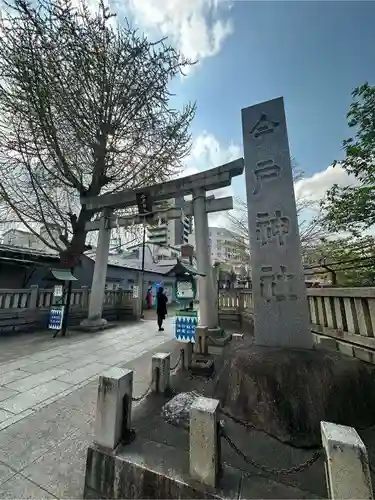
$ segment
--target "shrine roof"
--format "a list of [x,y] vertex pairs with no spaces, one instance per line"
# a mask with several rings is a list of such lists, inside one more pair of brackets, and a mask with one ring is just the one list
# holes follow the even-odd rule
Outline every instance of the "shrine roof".
[[201,276],[206,276],[205,274],[200,272],[195,268],[191,265],[187,263],[179,261],[176,265],[171,268],[166,274],[168,276],[182,275]]

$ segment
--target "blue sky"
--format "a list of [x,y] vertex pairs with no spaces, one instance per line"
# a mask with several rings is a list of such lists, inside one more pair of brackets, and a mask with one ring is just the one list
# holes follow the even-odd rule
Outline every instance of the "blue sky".
[[[198,109],[192,128],[194,141],[192,157],[187,161],[189,168],[211,168],[215,161],[226,161],[237,154],[242,157],[241,108],[280,96],[284,96],[290,143],[292,154],[308,177],[298,188],[319,198],[333,182],[347,183],[347,179],[340,169],[327,169],[332,161],[342,157],[341,141],[348,136],[346,116],[351,100],[351,89],[367,81],[375,83],[375,2],[325,1],[274,1],[174,0],[128,0],[128,5],[138,24],[148,33],[153,35],[159,32],[167,35],[186,55],[199,58],[200,62],[186,79],[174,82],[173,89],[177,94],[177,103],[192,100],[197,101]],[[244,196],[243,181],[237,180],[234,185],[234,194]]]

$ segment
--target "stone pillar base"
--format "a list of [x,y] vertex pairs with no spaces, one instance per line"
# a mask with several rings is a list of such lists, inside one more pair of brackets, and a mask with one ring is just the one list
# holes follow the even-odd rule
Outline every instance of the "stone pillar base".
[[232,339],[232,334],[228,334],[221,328],[219,327],[211,329],[208,329],[207,336],[208,334],[207,341],[208,345],[216,346],[219,347],[223,347],[229,343]]
[[108,326],[108,323],[106,319],[102,318],[87,318],[80,322],[80,328],[89,331],[96,331],[104,329]]
[[225,334],[224,333],[223,329],[219,327],[214,327],[216,328],[208,328],[208,335],[211,337],[221,337]]

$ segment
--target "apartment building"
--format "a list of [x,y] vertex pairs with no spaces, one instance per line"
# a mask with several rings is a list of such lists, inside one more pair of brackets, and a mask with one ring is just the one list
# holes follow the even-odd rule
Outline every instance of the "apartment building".
[[[249,260],[247,254],[244,250],[245,246],[235,234],[225,228],[215,227],[209,227],[209,246],[212,265],[216,263],[224,263],[233,267],[236,272],[240,270]],[[189,238],[189,242],[196,247],[195,236],[195,232],[193,231]]]
[[[184,216],[180,219],[173,220],[161,219],[157,225],[148,227],[147,232],[147,240],[151,243],[155,244],[155,246],[168,246],[177,247],[186,243],[188,243],[189,237],[192,231],[192,217],[188,216]],[[179,208],[183,206],[184,202],[184,198],[182,197],[173,200],[169,200],[169,205]]]

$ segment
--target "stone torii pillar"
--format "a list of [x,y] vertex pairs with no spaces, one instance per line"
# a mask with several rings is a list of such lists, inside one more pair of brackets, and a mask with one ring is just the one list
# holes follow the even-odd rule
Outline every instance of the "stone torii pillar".
[[201,326],[206,326],[210,329],[214,329],[218,327],[218,313],[216,303],[216,296],[217,292],[213,286],[213,271],[210,256],[208,217],[206,207],[206,194],[204,190],[197,190],[193,195],[193,206],[195,233],[195,242],[198,271],[206,275],[203,277],[198,277],[199,308],[200,316],[199,322]]
[[111,232],[109,221],[112,211],[111,209],[104,209],[100,223],[98,241],[91,291],[89,303],[88,318],[83,320],[81,323],[81,327],[92,328],[99,328],[104,326],[108,323],[102,316],[105,291],[105,285],[106,281],[108,260],[110,244]]

